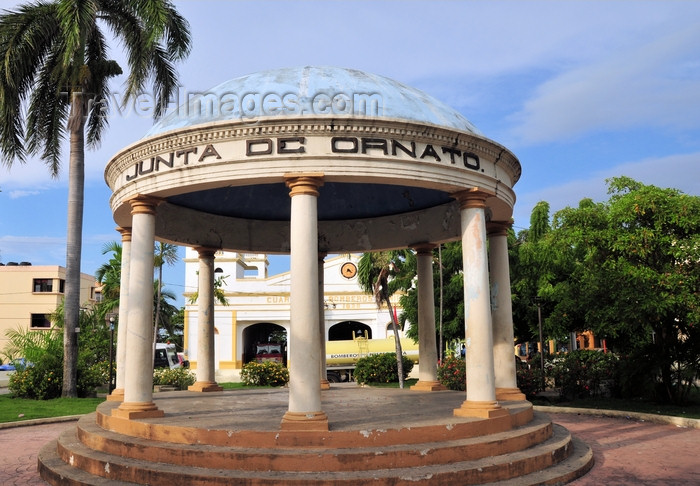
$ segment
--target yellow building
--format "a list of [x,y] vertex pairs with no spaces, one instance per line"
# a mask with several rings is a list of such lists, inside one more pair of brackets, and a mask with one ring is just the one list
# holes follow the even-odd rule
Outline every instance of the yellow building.
[[[64,297],[65,278],[66,268],[57,265],[35,266],[25,262],[19,264],[10,262],[6,264],[0,264],[0,350],[4,349],[7,342],[6,332],[14,328],[44,330],[51,328],[50,316],[60,304]],[[100,300],[98,285],[93,275],[81,274],[81,286],[80,299],[81,305],[89,306],[93,305]]]

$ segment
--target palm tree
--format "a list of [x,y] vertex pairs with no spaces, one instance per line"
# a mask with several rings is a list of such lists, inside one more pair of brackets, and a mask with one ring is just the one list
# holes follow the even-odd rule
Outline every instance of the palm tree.
[[70,144],[66,263],[63,396],[77,397],[77,337],[75,331],[79,320],[80,276],[84,188],[84,149],[98,146],[108,121],[105,115],[111,92],[107,81],[123,72],[117,62],[108,58],[108,49],[104,29],[110,31],[126,50],[129,73],[126,82],[125,103],[142,92],[148,80],[152,80],[155,100],[154,118],[160,116],[167,107],[168,99],[177,88],[174,62],[184,59],[190,52],[189,25],[168,0],[39,0],[2,13],[0,20],[0,150],[3,165],[11,166],[15,160],[25,163],[27,156],[39,156],[48,166],[52,176],[57,177],[60,169],[60,149],[67,132]]
[[[224,307],[229,305],[224,289],[227,285],[226,280],[229,276],[219,276],[214,280],[213,285],[214,300]],[[188,300],[191,305],[197,302],[199,294],[198,289],[190,296]]]
[[155,251],[154,264],[158,272],[156,295],[154,325],[154,353],[155,351],[155,344],[157,341],[158,332],[161,310],[161,303],[163,264],[174,265],[178,260],[177,245],[160,242],[155,243]]
[[102,254],[112,253],[112,256],[108,262],[101,265],[96,271],[95,276],[96,280],[101,284],[101,291],[103,299],[102,306],[107,310],[115,309],[119,306],[120,294],[121,269],[122,249],[122,244],[112,241],[103,246]]
[[407,258],[412,258],[413,254],[408,249],[395,251],[366,253],[361,256],[358,262],[358,283],[364,292],[373,294],[378,308],[381,309],[382,305],[386,304],[390,315],[395,342],[399,387],[404,388],[402,349],[398,328],[397,317],[390,298],[396,291],[410,287],[413,276],[408,273],[400,271]]

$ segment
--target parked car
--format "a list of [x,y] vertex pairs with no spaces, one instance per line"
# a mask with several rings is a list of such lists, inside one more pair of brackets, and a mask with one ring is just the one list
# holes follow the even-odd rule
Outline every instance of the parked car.
[[13,360],[8,363],[0,365],[0,371],[15,371],[18,367],[23,370],[27,365],[26,360],[23,358]]
[[181,363],[176,352],[176,348],[174,344],[157,343],[156,346],[154,360],[154,368],[168,368],[172,369],[181,367]]

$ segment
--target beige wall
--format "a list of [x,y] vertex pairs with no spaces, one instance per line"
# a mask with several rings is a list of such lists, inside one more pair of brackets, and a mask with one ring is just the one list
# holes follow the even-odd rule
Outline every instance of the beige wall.
[[[61,281],[65,281],[65,268],[60,266],[40,266],[24,265],[10,266],[0,266],[0,352],[7,342],[5,331],[20,328],[27,329],[31,327],[32,321],[32,314],[52,314],[64,298],[64,294],[61,290]],[[94,276],[86,274],[81,274],[81,288],[80,299],[81,305],[93,305],[96,301],[96,282]],[[35,279],[45,279],[51,281],[52,291],[38,292],[34,291]]]

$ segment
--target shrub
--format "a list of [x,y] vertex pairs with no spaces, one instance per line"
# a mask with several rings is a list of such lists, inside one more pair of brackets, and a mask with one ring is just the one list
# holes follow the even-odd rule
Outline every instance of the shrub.
[[31,366],[27,366],[24,370],[15,371],[10,377],[8,388],[14,397],[31,399],[46,400],[60,397],[62,388],[62,366],[53,366],[47,359]]
[[458,357],[446,357],[439,365],[437,371],[438,381],[450,390],[462,391],[466,391],[466,363],[464,358]]
[[533,398],[541,389],[542,377],[542,373],[539,367],[529,367],[525,366],[523,367],[517,367],[516,371],[517,385],[521,392],[525,394],[527,398]]
[[[355,382],[363,384],[366,383],[386,383],[399,382],[397,358],[395,353],[383,353],[368,356],[361,358],[357,361],[354,373]],[[404,380],[413,369],[413,362],[403,355],[402,360]]]
[[558,357],[551,363],[551,376],[554,380],[555,385],[559,390],[560,396],[573,399],[591,396],[599,396],[605,392],[604,388],[614,388],[613,382],[615,377],[618,361],[615,355],[592,350],[577,350]]
[[79,359],[77,373],[77,392],[79,397],[83,398],[91,396],[94,396],[96,388],[107,383],[109,378],[102,370],[107,370],[108,365],[102,366],[102,363],[89,364],[83,360]]
[[157,385],[174,386],[181,390],[185,390],[190,386],[194,384],[196,380],[195,374],[184,368],[176,368],[172,369],[166,368],[159,368],[154,369],[153,378],[153,384]]
[[251,362],[245,364],[241,372],[241,377],[243,384],[251,386],[283,386],[287,384],[289,380],[289,370],[280,363],[272,361],[266,361],[261,363]]

